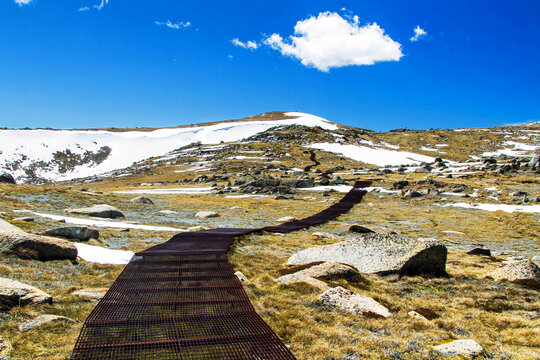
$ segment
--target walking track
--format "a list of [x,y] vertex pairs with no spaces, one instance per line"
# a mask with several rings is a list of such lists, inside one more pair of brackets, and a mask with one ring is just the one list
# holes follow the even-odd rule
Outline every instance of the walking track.
[[275,226],[252,229],[221,228],[177,234],[166,242],[152,247],[135,255],[85,321],[72,355],[71,359],[190,359],[204,360],[225,359],[281,360],[296,359],[279,338],[255,311],[225,254],[237,236],[263,231],[285,233],[323,223],[349,211],[355,204],[359,203],[367,191],[359,189],[370,185],[365,182],[357,182],[351,191],[337,203],[313,216]]

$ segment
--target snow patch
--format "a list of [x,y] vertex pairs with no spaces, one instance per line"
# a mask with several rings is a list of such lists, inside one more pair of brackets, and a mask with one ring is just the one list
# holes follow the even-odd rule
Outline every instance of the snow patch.
[[493,204],[483,204],[477,203],[473,204],[465,203],[456,203],[452,204],[440,205],[446,207],[456,207],[468,209],[475,209],[489,211],[503,211],[509,213],[517,212],[530,213],[540,213],[540,205],[529,205],[525,206],[515,205]]
[[130,261],[134,254],[135,253],[131,251],[119,250],[113,250],[102,247],[96,246],[80,243],[73,243],[77,249],[77,255],[79,258],[88,262],[92,262],[101,264],[124,265]]
[[376,148],[358,145],[344,145],[332,143],[319,143],[310,145],[310,147],[335,153],[340,154],[349,158],[366,163],[381,166],[394,165],[394,166],[414,164],[419,164],[423,162],[432,163],[435,159],[435,158],[414,153]]

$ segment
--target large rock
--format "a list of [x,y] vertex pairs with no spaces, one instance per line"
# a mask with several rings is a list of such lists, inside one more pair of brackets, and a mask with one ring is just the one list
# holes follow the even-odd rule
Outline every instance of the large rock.
[[89,299],[97,301],[101,300],[105,295],[108,290],[108,288],[85,288],[87,289],[83,289],[72,292],[71,296],[72,295],[76,297],[80,297]]
[[388,273],[415,274],[429,273],[436,274],[445,274],[447,251],[446,247],[433,239],[411,239],[392,234],[384,234],[370,233],[356,239],[339,243],[311,248],[300,251],[293,255],[288,260],[287,265],[301,265],[319,262],[332,262],[350,265],[362,273],[377,273],[384,274]]
[[52,315],[47,314],[45,315],[41,315],[33,319],[26,321],[22,323],[18,326],[19,331],[24,332],[28,331],[34,328],[45,324],[52,323],[60,322],[67,323],[74,323],[75,321],[64,316]]
[[332,263],[327,262],[296,272],[296,273],[284,275],[276,279],[276,281],[283,284],[287,284],[297,282],[304,282],[309,284],[322,290],[329,290],[329,285],[319,279],[325,279],[342,278],[349,279],[359,274],[356,271],[350,267],[342,264]]
[[460,356],[468,358],[474,358],[482,354],[484,352],[483,348],[475,341],[470,339],[468,340],[457,340],[447,343],[443,344],[433,347],[433,351],[443,356]]
[[356,314],[363,314],[386,318],[392,315],[391,314],[388,309],[370,297],[357,294],[338,286],[327,291],[320,295],[319,300],[322,304]]
[[0,183],[15,184],[16,184],[16,180],[13,177],[13,176],[7,173],[4,173],[0,175]]
[[143,196],[139,196],[130,200],[130,202],[140,203],[146,205],[154,205],[154,203],[150,198]]
[[540,268],[532,262],[528,260],[522,260],[520,261],[515,261],[508,263],[488,275],[496,280],[505,280],[540,289]]
[[61,259],[75,260],[77,256],[77,249],[71,242],[55,238],[27,233],[16,227],[0,219],[0,251],[14,253],[23,258],[29,258],[41,260],[63,260]]
[[91,229],[87,227],[82,227],[71,226],[67,227],[64,227],[47,230],[44,235],[54,236],[83,241],[87,241],[90,239],[99,239],[99,231],[95,229]]
[[18,281],[6,278],[0,278],[0,306],[5,307],[10,307],[29,304],[30,303],[52,303],[52,297],[39,289],[30,285],[19,282]]
[[94,217],[107,218],[114,218],[125,217],[124,214],[114,207],[106,204],[99,204],[91,207],[86,208],[72,209],[68,209],[67,211],[74,214],[79,214],[86,215]]
[[15,226],[4,220],[0,219],[0,233],[11,232],[23,232],[21,229],[16,226]]

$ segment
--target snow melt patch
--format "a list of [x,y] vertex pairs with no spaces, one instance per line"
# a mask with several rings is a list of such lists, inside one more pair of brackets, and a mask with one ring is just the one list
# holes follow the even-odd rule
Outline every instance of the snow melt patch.
[[517,212],[530,213],[540,213],[540,205],[529,205],[525,206],[515,205],[493,204],[483,204],[477,203],[473,204],[465,203],[456,203],[452,204],[441,205],[444,207],[449,207],[449,206],[462,208],[469,209],[475,209],[489,211],[503,211],[509,213]]
[[[2,147],[0,155],[0,168],[9,170],[14,163],[19,164],[18,169],[10,173],[19,181],[26,179],[25,168],[42,161],[50,165],[37,167],[36,175],[52,181],[64,180],[97,175],[127,167],[136,162],[153,157],[162,156],[180,147],[197,142],[204,144],[216,144],[241,140],[265,131],[272,127],[287,125],[302,125],[312,127],[318,126],[327,130],[337,130],[338,126],[318,116],[295,112],[287,112],[286,116],[296,118],[274,120],[225,122],[207,126],[193,126],[189,127],[160,129],[148,132],[136,131],[115,132],[98,130],[0,130],[0,143]],[[111,151],[107,158],[100,163],[91,162],[80,166],[61,174],[55,161],[55,154],[69,152],[83,157],[87,151],[96,152],[105,147],[109,147]]]
[[130,261],[134,254],[132,251],[118,250],[107,249],[107,248],[80,243],[73,243],[77,249],[77,255],[79,258],[88,262],[92,262],[101,264],[124,265]]
[[186,231],[183,229],[169,227],[138,224],[133,224],[125,222],[120,222],[108,220],[101,220],[81,218],[66,216],[48,214],[30,211],[28,210],[13,210],[17,213],[27,213],[57,221],[62,221],[69,224],[90,226],[111,228],[130,229],[153,231],[177,232]]
[[332,143],[318,143],[310,145],[310,147],[339,154],[358,161],[379,166],[385,166],[389,165],[394,166],[414,164],[419,164],[423,162],[432,163],[435,159],[435,158],[414,153],[376,148],[358,145],[344,145]]
[[212,187],[189,187],[185,188],[176,188],[154,189],[128,190],[121,191],[117,191],[114,193],[125,194],[142,194],[163,195],[167,195],[172,194],[176,195],[183,194],[193,194],[197,195],[202,194],[211,194],[213,189]]

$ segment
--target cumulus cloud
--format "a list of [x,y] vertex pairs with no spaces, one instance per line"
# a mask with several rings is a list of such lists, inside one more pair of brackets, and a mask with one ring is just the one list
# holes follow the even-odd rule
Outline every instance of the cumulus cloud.
[[14,0],[16,4],[20,5],[19,6],[27,5],[33,0]]
[[259,47],[259,44],[257,42],[253,41],[242,42],[237,38],[235,38],[231,40],[232,44],[235,46],[241,47],[246,49],[255,50]]
[[368,24],[360,26],[358,16],[348,16],[344,18],[334,12],[323,12],[316,17],[312,16],[306,20],[298,21],[294,28],[294,34],[285,39],[280,35],[276,33],[266,37],[263,43],[285,55],[299,59],[304,66],[312,67],[325,72],[332,68],[356,65],[371,65],[383,61],[399,61],[403,54],[401,50],[401,44],[391,39],[377,23]]
[[427,36],[427,32],[419,26],[418,26],[413,30],[415,35],[410,38],[410,41],[415,42],[426,36]]
[[155,24],[159,26],[165,26],[168,28],[174,29],[177,30],[181,29],[185,29],[191,26],[191,23],[189,22],[178,22],[174,23],[169,20],[166,21],[168,22],[165,22],[155,21]]

